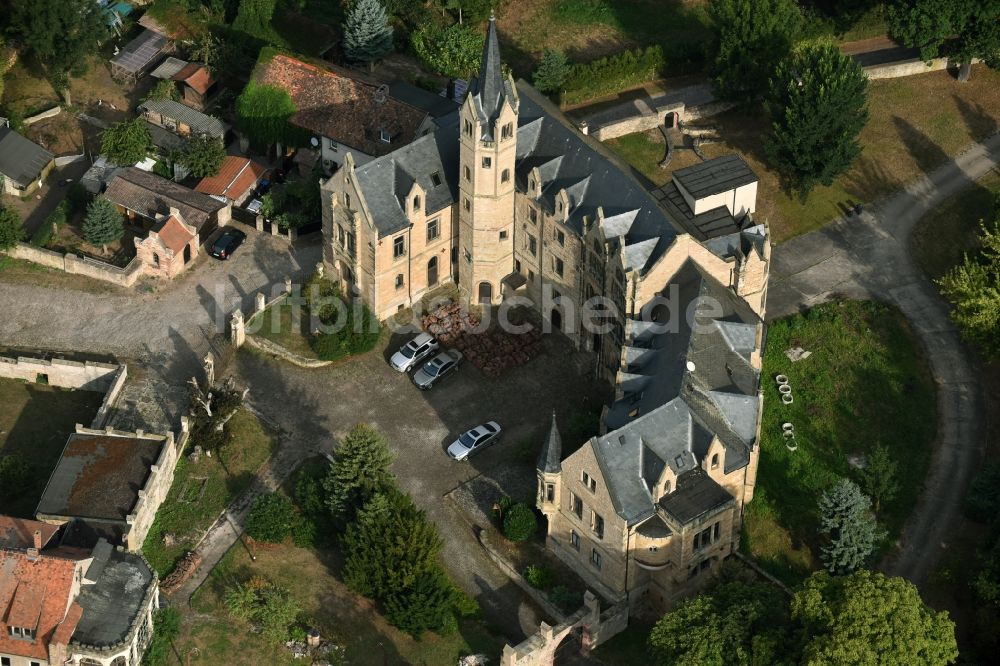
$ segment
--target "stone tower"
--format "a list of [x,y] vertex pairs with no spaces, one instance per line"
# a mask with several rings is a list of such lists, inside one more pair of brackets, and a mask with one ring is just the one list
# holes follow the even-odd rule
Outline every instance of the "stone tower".
[[502,73],[495,19],[491,14],[485,41],[479,74],[471,83],[460,113],[460,174],[458,273],[460,286],[467,299],[471,302],[497,304],[501,299],[501,280],[513,272],[514,190],[518,97],[512,79]]
[[555,412],[553,411],[552,422],[548,436],[538,458],[537,465],[538,488],[537,493],[536,506],[549,520],[550,527],[552,517],[557,513],[560,505],[561,448],[561,438],[557,425]]

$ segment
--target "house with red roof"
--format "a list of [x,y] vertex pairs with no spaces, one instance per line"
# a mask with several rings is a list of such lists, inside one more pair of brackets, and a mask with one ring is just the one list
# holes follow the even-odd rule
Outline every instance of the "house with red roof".
[[199,233],[195,227],[186,224],[178,208],[171,208],[168,214],[160,215],[145,239],[134,238],[136,254],[143,265],[145,274],[170,279],[177,275],[198,256],[200,243]]
[[204,178],[194,187],[195,191],[231,202],[235,206],[240,206],[250,198],[260,182],[267,173],[267,169],[262,165],[248,158],[230,155],[226,157],[218,174],[214,176]]

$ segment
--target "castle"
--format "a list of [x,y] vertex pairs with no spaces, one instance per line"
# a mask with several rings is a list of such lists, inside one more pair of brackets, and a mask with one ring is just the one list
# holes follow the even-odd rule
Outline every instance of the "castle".
[[[761,399],[759,385],[770,247],[767,228],[753,221],[758,179],[739,156],[726,156],[674,171],[672,181],[653,194],[597,142],[583,133],[526,83],[516,83],[502,72],[495,22],[490,19],[480,69],[460,109],[434,131],[372,161],[356,165],[350,154],[323,186],[324,263],[341,284],[357,293],[381,320],[410,307],[442,284],[455,284],[466,303],[495,306],[516,295],[528,299],[551,326],[565,334],[577,348],[595,354],[597,375],[615,384],[615,399],[604,411],[600,434],[563,460],[561,440],[554,421],[538,465],[538,507],[548,518],[547,544],[607,600],[659,608],[705,578],[706,571],[738,546],[743,504],[752,498],[757,462]],[[603,325],[597,332],[581,314],[590,311]]]

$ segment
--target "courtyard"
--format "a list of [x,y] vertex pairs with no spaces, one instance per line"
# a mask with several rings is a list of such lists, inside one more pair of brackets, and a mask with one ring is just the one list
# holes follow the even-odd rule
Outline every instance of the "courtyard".
[[102,392],[63,389],[45,385],[4,378],[0,380],[0,458],[17,457],[26,462],[30,471],[22,493],[0,494],[3,501],[5,514],[28,518],[33,517],[35,509],[51,473],[76,423],[90,425],[104,397]]

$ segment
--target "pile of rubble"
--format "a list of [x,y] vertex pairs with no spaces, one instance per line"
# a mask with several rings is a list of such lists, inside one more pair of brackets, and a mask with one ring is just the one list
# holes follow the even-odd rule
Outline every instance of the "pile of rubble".
[[306,659],[314,666],[331,666],[331,661],[338,663],[346,663],[344,658],[346,650],[344,646],[331,642],[322,639],[318,631],[313,629],[308,632],[306,641],[291,640],[286,642],[285,647],[291,652],[293,659]]
[[500,330],[481,331],[476,328],[480,325],[479,319],[462,309],[458,303],[452,303],[439,308],[422,319],[423,328],[436,337],[441,344],[461,351],[464,357],[488,377],[497,377],[507,369],[525,364],[542,351],[541,333],[537,328],[523,320],[511,319],[511,324],[529,329],[524,333],[515,334]]
[[174,570],[167,576],[163,580],[160,584],[160,591],[168,595],[172,593],[191,577],[203,560],[200,555],[195,552],[189,551],[178,563]]

